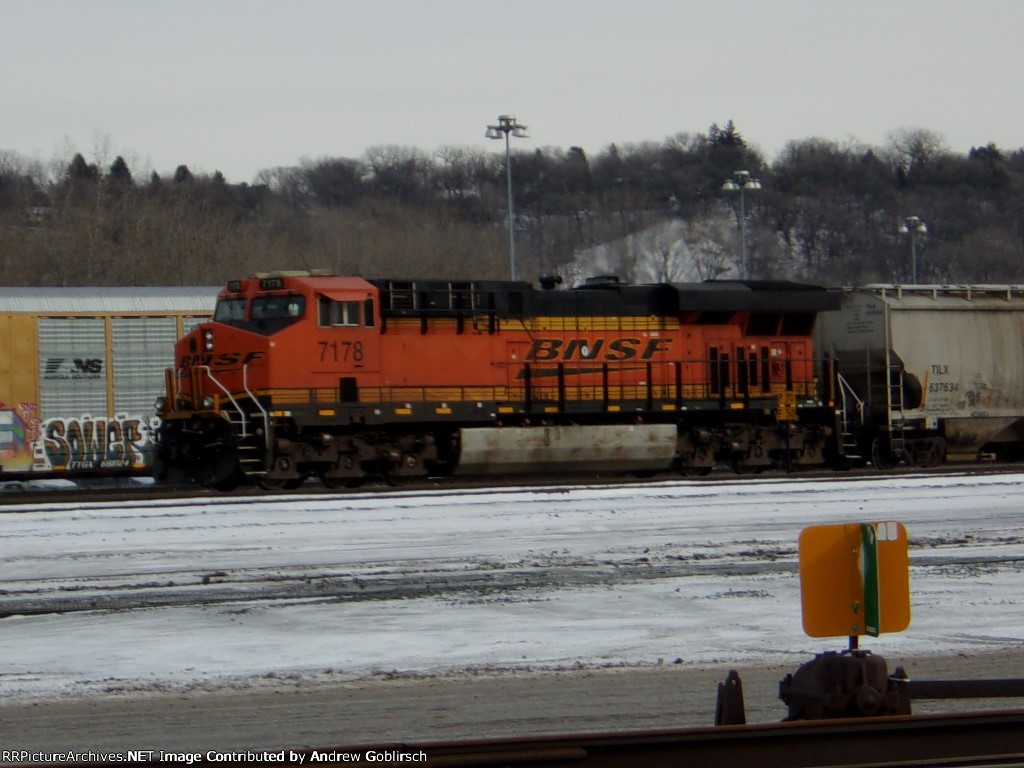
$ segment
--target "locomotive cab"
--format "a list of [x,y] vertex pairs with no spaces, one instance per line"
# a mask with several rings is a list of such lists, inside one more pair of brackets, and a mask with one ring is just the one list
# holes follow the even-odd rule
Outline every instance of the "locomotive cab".
[[[299,430],[295,410],[302,410],[301,421],[309,421],[309,402],[358,402],[360,387],[373,383],[365,378],[374,372],[378,361],[376,288],[359,278],[325,278],[314,285],[297,279],[311,276],[305,272],[264,274],[229,283],[219,296],[212,322],[198,326],[176,346],[176,370],[167,372],[167,397],[158,402],[158,414],[164,422],[156,469],[158,479],[170,482],[198,482],[226,490],[248,477],[276,487],[298,484],[304,476],[292,460],[275,460],[281,445]],[[334,415],[330,409],[319,409],[320,416]]]

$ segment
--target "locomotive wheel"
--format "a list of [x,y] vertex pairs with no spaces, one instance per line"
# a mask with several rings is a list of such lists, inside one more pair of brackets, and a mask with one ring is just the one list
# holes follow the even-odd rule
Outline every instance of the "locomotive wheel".
[[227,453],[217,452],[208,456],[204,466],[201,480],[203,485],[213,488],[218,491],[225,492],[234,490],[239,484],[240,476],[237,458],[233,452]]
[[169,450],[161,445],[154,453],[153,457],[152,472],[153,477],[157,484],[175,486],[187,484],[187,476],[184,468],[180,463],[170,460],[168,456]]
[[426,478],[416,475],[397,475],[391,472],[383,472],[381,476],[382,481],[389,487],[400,487],[406,485],[411,485],[422,481]]
[[760,474],[766,469],[765,465],[759,464],[752,464],[748,463],[746,454],[735,454],[730,461],[730,465],[735,473],[739,475],[748,474]]
[[712,467],[702,466],[697,466],[681,465],[679,468],[680,475],[686,477],[703,477],[708,475],[712,472]]
[[367,479],[363,477],[330,477],[322,473],[318,477],[322,485],[326,488],[331,490],[350,489],[361,487]]
[[274,479],[263,477],[258,480],[258,484],[262,489],[270,491],[288,491],[297,489],[302,485],[305,479],[304,477],[279,479]]

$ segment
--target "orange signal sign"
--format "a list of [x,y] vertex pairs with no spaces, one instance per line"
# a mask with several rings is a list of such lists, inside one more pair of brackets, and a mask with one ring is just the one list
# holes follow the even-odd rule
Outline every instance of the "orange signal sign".
[[810,527],[801,532],[799,543],[801,594],[804,632],[812,637],[857,636],[904,631],[910,624],[909,567],[906,529],[901,523],[888,521]]

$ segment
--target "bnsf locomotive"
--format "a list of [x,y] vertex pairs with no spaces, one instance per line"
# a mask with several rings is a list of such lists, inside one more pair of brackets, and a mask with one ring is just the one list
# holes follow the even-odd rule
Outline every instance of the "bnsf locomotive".
[[821,395],[813,354],[813,334],[818,313],[836,306],[837,296],[818,288],[789,283],[741,282],[628,286],[613,278],[598,278],[572,289],[535,288],[526,283],[371,280],[305,272],[279,272],[230,282],[219,296],[213,321],[195,328],[176,345],[176,369],[167,371],[167,397],[157,404],[161,423],[155,475],[165,482],[199,482],[224,490],[249,481],[271,488],[290,488],[315,475],[327,486],[357,485],[366,479],[572,471],[649,473],[671,469],[701,475],[723,461],[739,471],[819,463],[834,441],[835,414]]

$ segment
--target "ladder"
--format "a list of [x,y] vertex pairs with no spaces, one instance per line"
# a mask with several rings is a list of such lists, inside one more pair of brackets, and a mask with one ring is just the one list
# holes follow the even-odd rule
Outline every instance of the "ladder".
[[[237,456],[240,470],[247,479],[259,478],[266,474],[266,465],[270,432],[270,416],[250,387],[248,381],[248,364],[243,369],[243,388],[250,401],[259,412],[250,415],[244,410],[239,401],[216,376],[209,366],[202,367],[211,382],[220,390],[229,402],[231,407],[225,408],[223,412],[235,435]],[[258,418],[263,422],[262,437],[259,431],[252,428],[252,421]]]
[[236,437],[236,450],[239,467],[244,476],[249,480],[256,479],[265,475],[265,457],[266,449],[259,437],[255,432],[247,427],[248,417],[240,410],[229,409],[224,412]]
[[904,456],[906,450],[905,431],[906,422],[904,392],[902,372],[902,365],[893,362],[892,352],[888,352],[886,358],[887,423],[890,439],[890,449],[893,457],[898,460]]

